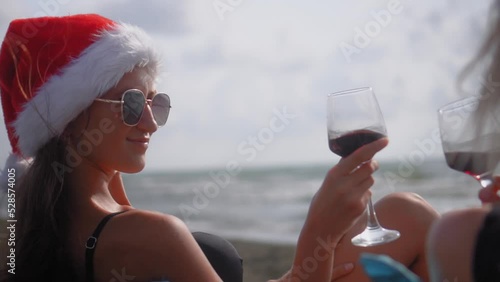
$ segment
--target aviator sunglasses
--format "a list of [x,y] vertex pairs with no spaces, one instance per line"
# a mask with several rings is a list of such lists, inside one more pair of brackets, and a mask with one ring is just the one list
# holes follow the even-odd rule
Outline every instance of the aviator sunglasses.
[[167,121],[171,107],[170,103],[170,99],[168,95],[164,93],[158,93],[151,99],[146,99],[144,94],[141,90],[135,89],[128,89],[123,94],[121,100],[113,100],[97,98],[95,101],[117,104],[121,104],[121,111],[123,123],[129,126],[134,126],[138,124],[143,114],[146,102],[150,105],[154,119],[159,127],[163,126]]

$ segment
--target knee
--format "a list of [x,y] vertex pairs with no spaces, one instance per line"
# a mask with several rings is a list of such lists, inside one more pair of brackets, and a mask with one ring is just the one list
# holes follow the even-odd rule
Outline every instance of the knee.
[[395,211],[400,211],[407,214],[412,214],[416,215],[425,216],[431,219],[435,219],[441,216],[439,214],[423,197],[415,193],[407,192],[396,192],[387,195],[383,198],[377,203],[377,207],[381,209]]
[[426,202],[424,198],[417,194],[412,192],[395,192],[387,195],[382,198],[379,202],[386,204],[392,204],[390,205],[399,204],[415,204],[419,205],[424,203]]
[[376,205],[376,209],[377,213],[394,221],[398,224],[402,224],[406,225],[411,224],[414,228],[423,232],[427,232],[433,222],[441,216],[425,199],[417,194],[408,192],[396,192],[388,195],[381,199]]

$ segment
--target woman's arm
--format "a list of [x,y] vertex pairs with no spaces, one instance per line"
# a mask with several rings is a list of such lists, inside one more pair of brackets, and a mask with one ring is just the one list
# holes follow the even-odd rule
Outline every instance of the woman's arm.
[[300,234],[291,273],[291,281],[331,281],[333,273],[334,252],[338,243],[346,232],[353,226],[357,219],[364,211],[370,196],[369,188],[373,185],[374,181],[372,174],[378,167],[377,163],[372,160],[373,156],[388,144],[388,140],[383,138],[362,147],[349,156],[343,159],[328,172],[322,185],[312,200],[305,223]]
[[473,262],[475,251],[476,239],[487,215],[491,210],[491,203],[498,203],[500,199],[496,193],[500,188],[500,177],[495,177],[495,184],[487,188],[483,188],[479,193],[479,198],[485,205],[480,208],[470,208],[449,212],[443,215],[442,218],[433,224],[428,236],[427,249],[429,264],[429,272],[431,275],[431,281],[441,282],[447,279],[450,281],[473,281]]
[[444,281],[473,281],[472,263],[474,253],[475,239],[489,209],[485,208],[471,208],[447,213],[443,215],[441,219],[434,224],[431,229],[428,236],[427,249],[431,281],[439,282]]

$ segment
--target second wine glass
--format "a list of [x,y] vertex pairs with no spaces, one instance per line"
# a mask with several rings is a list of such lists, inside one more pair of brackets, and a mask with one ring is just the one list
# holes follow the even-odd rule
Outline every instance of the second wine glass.
[[[342,157],[346,157],[360,147],[366,144],[387,136],[385,122],[373,91],[371,87],[369,87],[338,92],[328,95],[327,104],[327,122],[329,145],[331,151],[336,154]],[[357,246],[367,247],[386,243],[399,239],[400,235],[399,231],[386,229],[379,225],[371,199],[370,198],[367,208],[367,226],[363,232],[352,238],[352,243]]]
[[446,160],[449,167],[460,172],[470,175],[476,179],[484,189],[493,184],[493,172],[495,168],[500,161],[500,130],[498,122],[496,119],[498,113],[485,113],[481,114],[477,113],[477,108],[480,102],[481,96],[472,96],[455,101],[442,107],[438,111],[439,123],[442,145]]

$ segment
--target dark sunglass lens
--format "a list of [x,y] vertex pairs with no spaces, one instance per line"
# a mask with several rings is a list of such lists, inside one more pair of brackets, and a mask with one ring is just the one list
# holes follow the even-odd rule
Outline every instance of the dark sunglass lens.
[[160,93],[155,95],[152,101],[152,112],[156,122],[158,126],[162,126],[166,124],[168,117],[170,109],[170,99],[168,95],[163,93]]
[[123,120],[125,124],[132,126],[138,124],[142,116],[145,104],[145,98],[143,93],[139,91],[128,91],[124,93],[123,98]]

